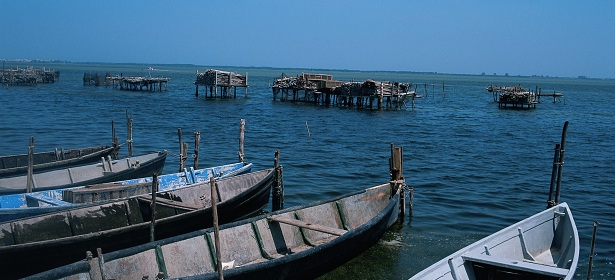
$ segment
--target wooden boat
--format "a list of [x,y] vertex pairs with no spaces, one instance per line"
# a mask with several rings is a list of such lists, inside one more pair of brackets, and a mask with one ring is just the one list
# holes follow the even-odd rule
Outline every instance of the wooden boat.
[[[98,163],[33,174],[33,182],[32,191],[36,191],[65,188],[84,185],[101,183],[125,180],[135,178],[151,176],[153,172],[161,173],[167,156],[167,151],[163,151],[117,160],[113,160],[109,157]],[[27,185],[27,175],[0,179],[0,195],[16,193],[25,193]]]
[[[0,196],[0,222],[2,222],[79,207],[86,203],[91,203],[113,199],[126,198],[151,192],[151,186],[152,176],[115,182],[82,186],[63,189],[40,191],[29,193],[12,194]],[[251,172],[252,164],[240,163],[234,163],[225,165],[195,170],[191,168],[182,172],[158,176],[159,191],[166,191],[185,187],[196,183],[209,182],[209,177],[220,178]]]
[[[100,248],[109,252],[145,243],[150,240],[151,210],[150,205],[152,201],[151,194],[138,197],[69,210],[0,224],[0,266],[4,267],[3,278],[18,278],[83,259],[85,251]],[[211,188],[209,183],[199,183],[185,188],[159,193],[155,199],[155,237],[160,239],[190,232],[212,226],[211,197]],[[241,175],[217,179],[218,209],[220,222],[227,222],[257,212],[268,203],[273,179],[273,168]]]
[[472,280],[489,279],[572,279],[577,266],[579,254],[579,239],[577,229],[569,207],[566,203],[561,203],[493,234],[456,252],[415,275],[410,279],[467,279]]
[[[76,149],[55,151],[36,153],[33,154],[33,172],[38,173],[40,172],[93,163],[99,161],[101,157],[105,157],[110,156],[113,152],[115,148],[108,146],[91,147]],[[0,178],[12,177],[14,176],[27,175],[28,165],[28,154],[13,155],[0,156]]]
[[[396,185],[388,183],[359,191],[349,195],[304,206],[295,207],[220,226],[220,248],[221,260],[216,258],[213,229],[202,230],[102,255],[61,267],[33,276],[32,279],[57,279],[61,278],[84,279],[142,279],[146,276],[153,280],[160,272],[165,279],[181,277],[188,279],[219,279],[216,270],[218,260],[228,267],[223,272],[225,279],[312,279],[348,261],[374,244],[397,219],[399,206],[400,192]],[[86,258],[86,253],[82,253],[82,258]]]

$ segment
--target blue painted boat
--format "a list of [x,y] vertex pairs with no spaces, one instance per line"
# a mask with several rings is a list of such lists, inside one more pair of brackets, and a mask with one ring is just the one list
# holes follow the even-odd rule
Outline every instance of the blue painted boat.
[[[81,206],[85,203],[91,203],[127,197],[132,197],[142,194],[151,192],[151,185],[152,177],[144,177],[105,184],[81,186],[69,188],[8,195],[0,196],[0,222],[8,221],[31,216],[65,210]],[[234,163],[225,165],[195,170],[191,168],[178,173],[163,175],[158,176],[159,186],[159,191],[167,191],[182,188],[197,183],[208,182],[210,177],[221,178],[251,172],[252,163]]]

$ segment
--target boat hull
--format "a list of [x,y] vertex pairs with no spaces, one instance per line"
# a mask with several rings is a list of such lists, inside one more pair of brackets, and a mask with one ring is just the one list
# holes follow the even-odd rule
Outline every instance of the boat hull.
[[[47,171],[88,164],[97,162],[102,157],[110,156],[114,152],[114,147],[104,146],[76,149],[58,152],[51,152],[37,153],[33,154],[33,170],[34,174]],[[21,155],[5,156],[0,157],[0,178],[4,178],[18,176],[27,175],[28,169],[28,154]]]
[[[86,251],[95,252],[99,247],[104,252],[111,252],[146,243],[150,241],[150,230],[151,224],[148,220],[114,229],[96,231],[86,234],[24,244],[0,247],[0,267],[6,268],[6,278],[19,278],[84,259]],[[244,217],[260,210],[269,203],[273,173],[270,169],[238,176],[220,179],[230,181],[242,176],[260,176],[258,182],[239,194],[221,202],[218,206],[220,224]],[[192,211],[171,209],[174,213],[167,216],[168,210],[157,205],[157,214],[155,232],[156,239],[161,239],[183,234],[212,226],[212,211],[209,207]],[[96,216],[102,213],[120,212],[124,209],[135,209],[125,205],[135,205],[139,208],[149,208],[149,201],[139,202],[139,198],[133,198],[125,202],[118,202],[105,205],[103,211],[73,209],[69,215],[73,221],[78,213],[91,212],[94,223],[98,223]],[[67,214],[58,214],[44,217],[51,223]],[[11,228],[19,228],[24,224],[16,221],[11,224]],[[116,218],[112,217],[99,222],[117,222]],[[63,224],[54,223],[60,232]],[[142,213],[144,217],[152,214],[147,210]],[[87,223],[79,223],[83,226],[87,228]],[[208,185],[206,182],[199,185]],[[71,223],[71,227],[77,227]]]

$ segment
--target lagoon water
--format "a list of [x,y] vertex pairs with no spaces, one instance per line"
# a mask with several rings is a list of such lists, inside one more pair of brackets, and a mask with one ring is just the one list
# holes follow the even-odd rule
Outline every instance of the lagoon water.
[[[248,99],[240,89],[238,99],[207,99],[202,95],[195,97],[195,70],[204,71],[209,67],[188,65],[91,64],[29,65],[61,70],[60,82],[29,87],[1,86],[0,94],[0,155],[26,153],[30,135],[35,137],[35,151],[111,144],[111,122],[114,121],[121,143],[126,139],[125,112],[132,114],[135,154],[167,149],[172,155],[167,161],[164,173],[177,172],[179,147],[177,129],[181,128],[190,151],[194,148],[193,131],[201,131],[200,167],[237,162],[240,118],[246,119],[245,154],[256,170],[273,166],[274,150],[280,150],[285,182],[285,206],[292,206],[340,195],[389,181],[388,160],[391,142],[404,148],[404,173],[407,183],[415,188],[413,214],[391,228],[379,243],[357,258],[321,278],[326,279],[406,279],[440,259],[469,244],[544,209],[548,195],[554,147],[560,140],[564,122],[569,121],[563,172],[561,200],[570,204],[579,231],[581,247],[577,279],[586,279],[594,219],[599,221],[593,269],[593,279],[613,279],[615,274],[615,171],[612,161],[615,157],[615,111],[612,104],[615,93],[615,81],[565,78],[482,76],[392,72],[368,72],[329,70],[219,67],[215,69],[249,74]],[[273,102],[269,83],[281,74],[296,75],[303,71],[332,74],[336,79],[345,81],[371,79],[416,83],[423,98],[416,100],[416,108],[383,111],[348,108],[314,106],[310,104]],[[500,110],[485,87],[490,85],[519,85],[564,93],[564,98],[555,103],[547,97],[533,110]],[[129,92],[111,88],[82,86],[83,72],[130,76],[171,77],[168,90],[160,92]],[[127,148],[123,145],[120,155],[127,156]]]

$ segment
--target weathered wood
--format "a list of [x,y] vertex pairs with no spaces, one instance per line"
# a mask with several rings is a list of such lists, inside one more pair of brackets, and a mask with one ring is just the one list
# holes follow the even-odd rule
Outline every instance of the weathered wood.
[[343,229],[333,228],[318,224],[304,222],[304,221],[276,216],[278,217],[269,217],[267,221],[270,221],[287,224],[299,227],[326,233],[338,236],[340,236],[344,234],[349,231]]
[[220,280],[224,279],[223,274],[222,263],[220,243],[220,232],[218,223],[217,202],[218,199],[216,193],[216,183],[214,178],[210,176],[210,184],[212,207],[212,212],[214,232],[214,238],[217,263],[217,270]]
[[195,138],[194,157],[194,162],[193,167],[195,170],[198,169],[199,152],[200,144],[200,133],[199,131],[195,131]]
[[158,177],[156,173],[153,173],[151,199],[150,207],[151,211],[150,235],[150,242],[156,241],[155,240],[155,234],[156,212],[156,198],[158,191]]
[[127,131],[127,135],[128,151],[129,156],[133,156],[133,147],[132,128],[132,114],[130,114],[129,115],[128,110],[126,110]]
[[239,162],[244,162],[244,141],[245,123],[245,119],[241,119],[240,124],[240,128],[239,147],[239,153],[238,151],[239,158]]
[[178,128],[179,147],[179,172],[181,172],[183,171],[185,167],[185,163],[186,159],[184,156],[184,147],[182,139],[182,135],[181,128]]
[[33,165],[34,142],[34,138],[35,137],[31,136],[28,151],[28,161],[27,182],[27,187],[26,192],[28,193],[32,192],[33,184],[34,186],[33,177],[33,169],[34,169]]

